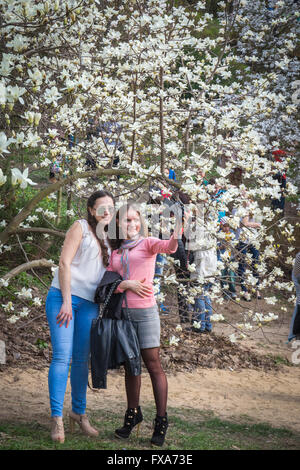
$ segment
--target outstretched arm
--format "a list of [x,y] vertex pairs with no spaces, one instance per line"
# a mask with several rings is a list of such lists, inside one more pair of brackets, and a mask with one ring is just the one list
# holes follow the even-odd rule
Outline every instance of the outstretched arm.
[[164,253],[168,254],[175,253],[178,247],[178,239],[181,239],[182,231],[182,225],[179,220],[175,227],[174,232],[170,238],[169,240],[161,240],[157,238],[148,238],[148,247],[152,254]]

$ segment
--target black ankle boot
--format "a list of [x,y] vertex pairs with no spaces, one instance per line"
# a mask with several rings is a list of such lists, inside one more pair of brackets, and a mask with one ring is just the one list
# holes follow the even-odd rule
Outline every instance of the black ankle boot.
[[158,446],[162,446],[164,443],[167,430],[168,426],[168,421],[167,414],[166,412],[165,416],[160,416],[156,415],[156,417],[153,422],[154,426],[154,431],[151,440],[151,444]]
[[140,406],[136,407],[138,408],[128,408],[126,411],[124,419],[124,424],[122,428],[119,428],[115,430],[115,436],[122,439],[127,439],[130,435],[132,430],[135,426],[139,426],[137,428],[137,434],[138,436],[139,427],[141,422],[143,421],[143,417]]

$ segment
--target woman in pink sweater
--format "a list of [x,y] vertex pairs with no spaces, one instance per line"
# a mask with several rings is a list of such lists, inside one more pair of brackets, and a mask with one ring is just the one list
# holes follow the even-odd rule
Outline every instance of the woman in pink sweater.
[[[140,345],[141,355],[151,378],[157,412],[154,424],[154,430],[151,443],[159,446],[163,445],[168,425],[166,408],[167,404],[167,394],[168,388],[166,376],[162,368],[159,355],[160,341],[160,320],[153,289],[153,281],[155,269],[156,255],[160,253],[172,254],[177,250],[180,228],[177,226],[170,240],[162,240],[152,237],[147,237],[146,228],[138,207],[132,202],[121,208],[116,214],[115,219],[112,223],[116,231],[115,238],[110,240],[112,251],[110,263],[107,269],[122,274],[123,280],[119,285],[117,292],[122,292],[126,290],[129,317],[135,326]],[[125,415],[123,426],[115,431],[115,435],[120,438],[127,439],[135,426],[140,424],[143,418],[139,402],[141,382],[141,376],[130,376],[125,372],[125,384],[128,408]]]

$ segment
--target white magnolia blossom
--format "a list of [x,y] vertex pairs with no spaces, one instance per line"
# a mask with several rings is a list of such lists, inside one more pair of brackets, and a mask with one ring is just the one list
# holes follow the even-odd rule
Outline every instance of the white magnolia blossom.
[[210,316],[211,321],[217,322],[226,320],[225,319],[224,316],[221,314],[214,314]]
[[275,320],[279,319],[278,318],[278,315],[271,312],[269,314],[264,316],[263,321],[265,322],[269,322]]
[[22,87],[17,86],[19,85],[12,86],[8,85],[6,89],[7,93],[7,101],[10,103],[14,104],[17,102],[18,102],[23,105],[24,105],[24,100],[22,96],[26,93],[26,89]]
[[0,105],[5,105],[6,103],[6,88],[5,83],[1,82],[0,83]]
[[29,169],[27,168],[25,169],[23,173],[17,168],[13,168],[12,170],[11,168],[12,178],[12,185],[20,184],[20,186],[23,190],[24,189],[26,188],[28,184],[31,185],[35,185],[38,183],[33,182],[28,176]]
[[201,322],[193,321],[193,325],[192,323],[193,328],[198,329],[202,328],[201,327]]
[[41,306],[42,304],[42,302],[40,298],[38,297],[34,297],[33,300],[33,304],[36,306]]
[[0,154],[6,153],[10,153],[9,152],[7,149],[9,146],[11,142],[11,139],[8,139],[4,132],[0,132]]
[[19,315],[20,317],[24,317],[28,316],[30,312],[28,307],[24,307],[22,308],[24,309],[20,310]]
[[68,210],[66,210],[66,215],[69,216],[74,216],[75,214],[74,210],[72,209]]
[[246,322],[241,324],[236,324],[237,327],[241,329],[250,330],[251,330],[253,329],[253,325],[249,324],[251,323]]
[[5,286],[3,287],[7,287],[9,285],[9,281],[5,279],[1,278],[0,279],[0,287]]
[[12,324],[16,323],[20,318],[18,315],[12,315],[8,317],[7,321]]
[[169,345],[171,346],[175,345],[173,346],[178,346],[178,344],[180,340],[180,339],[174,336],[171,336],[169,340]]
[[30,299],[32,298],[32,290],[31,288],[27,288],[23,287],[20,292],[17,293],[17,295],[19,298]]
[[6,179],[7,181],[7,176],[4,175],[2,169],[0,169],[0,185],[1,187],[4,183],[5,185]]
[[54,219],[56,218],[56,214],[54,212],[47,209],[43,211],[43,215],[46,217],[51,218],[49,219]]
[[274,305],[277,303],[277,299],[274,295],[273,297],[265,297],[264,299],[267,304]]
[[236,343],[238,339],[239,338],[235,335],[237,334],[232,333],[234,334],[229,335],[229,339],[231,343]]
[[[23,143],[24,147],[37,147],[41,139],[37,133],[33,134],[32,132],[28,132],[28,133],[25,139],[26,139]],[[35,124],[36,125],[37,125],[36,122],[39,122],[40,117],[36,117],[40,115],[36,113],[35,113],[33,117]]]
[[271,312],[266,315],[261,314],[263,313],[256,312],[253,316],[253,320],[260,324],[261,323],[266,322],[270,322],[278,319],[278,315],[275,314]]
[[57,88],[54,86],[49,89],[46,90],[44,94],[45,103],[47,104],[51,104],[57,106],[58,102],[57,104],[58,101],[62,96],[59,92]]
[[28,216],[26,220],[28,222],[34,222],[38,220],[38,216],[34,215],[30,216]]
[[4,310],[4,311],[9,312],[14,311],[14,307],[12,301],[10,301],[6,304],[2,304],[2,306]]

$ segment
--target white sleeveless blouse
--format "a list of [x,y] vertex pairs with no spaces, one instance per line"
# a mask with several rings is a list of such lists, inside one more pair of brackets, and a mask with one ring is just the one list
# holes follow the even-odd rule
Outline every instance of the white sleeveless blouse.
[[[71,264],[71,294],[93,302],[96,289],[100,282],[106,270],[106,267],[104,267],[99,245],[94,235],[89,228],[88,222],[84,219],[82,219],[77,221],[80,223],[83,233],[81,242]],[[51,286],[60,289],[59,279],[58,275],[59,267],[55,271]],[[110,248],[108,248],[109,254],[110,252]]]

